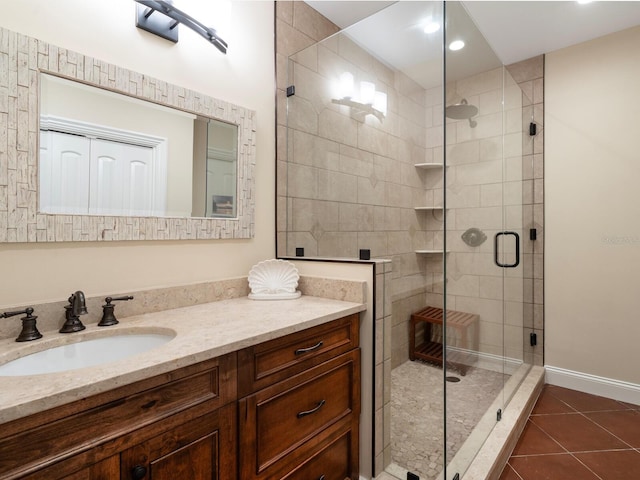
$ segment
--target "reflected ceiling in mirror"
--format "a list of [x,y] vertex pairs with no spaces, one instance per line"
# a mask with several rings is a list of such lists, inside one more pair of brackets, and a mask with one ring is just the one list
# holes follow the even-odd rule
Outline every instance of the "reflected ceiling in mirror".
[[[128,240],[167,240],[233,238],[252,238],[254,234],[255,113],[251,110],[16,33],[0,29],[0,61],[7,58],[8,64],[0,76],[0,242],[38,242]],[[142,148],[157,148],[150,158],[162,158],[162,142],[164,138],[165,159],[156,165],[152,161],[149,178],[141,183],[139,177],[131,181],[116,177],[105,191],[112,195],[115,187],[139,194],[151,180],[157,183],[150,204],[129,206],[113,205],[106,209],[100,201],[89,206],[83,198],[80,209],[57,210],[56,200],[47,204],[52,188],[60,193],[62,181],[75,186],[84,184],[87,198],[101,196],[89,191],[92,182],[100,192],[99,183],[76,168],[58,172],[38,163],[39,150],[50,147],[52,140],[40,137],[42,129],[46,136],[63,130],[63,126],[84,142],[95,139],[112,141],[119,136],[117,148],[127,144]],[[64,78],[85,90],[101,89],[118,94],[130,104],[144,104],[159,118],[164,107],[170,107],[193,134],[178,141],[166,133],[178,129],[165,126],[165,132],[150,131],[145,120],[107,121],[106,107],[99,107],[95,100],[67,101],[72,109],[87,106],[103,115],[73,119],[71,115],[51,109],[47,93],[40,94],[41,81],[45,76],[57,84]],[[112,158],[113,145],[102,146],[108,154],[102,158]],[[133,168],[125,168],[135,176],[142,168],[138,162]],[[172,144],[180,144],[175,159],[171,155]],[[104,127],[99,135],[90,130],[97,125]],[[200,144],[193,140],[195,131],[200,131]],[[4,103],[1,95],[3,90],[9,93]],[[145,156],[134,150],[133,157]]]

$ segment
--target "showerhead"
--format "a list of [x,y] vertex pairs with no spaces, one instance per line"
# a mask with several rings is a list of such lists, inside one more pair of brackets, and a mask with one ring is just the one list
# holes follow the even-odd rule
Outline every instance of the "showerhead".
[[453,119],[459,120],[464,119],[470,119],[478,113],[478,109],[476,106],[468,104],[467,100],[464,98],[457,104],[451,105],[446,107],[445,112],[446,117]]

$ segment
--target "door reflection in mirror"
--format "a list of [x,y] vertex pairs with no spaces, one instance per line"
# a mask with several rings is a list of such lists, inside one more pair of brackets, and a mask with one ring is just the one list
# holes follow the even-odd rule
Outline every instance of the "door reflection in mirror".
[[186,217],[236,217],[238,126],[155,104],[110,91],[46,74],[41,74],[40,145],[39,180],[40,186],[39,211],[44,213],[135,216]]
[[235,125],[202,117],[197,117],[194,123],[193,201],[193,208],[192,217],[236,217],[237,182],[237,161],[238,127]]

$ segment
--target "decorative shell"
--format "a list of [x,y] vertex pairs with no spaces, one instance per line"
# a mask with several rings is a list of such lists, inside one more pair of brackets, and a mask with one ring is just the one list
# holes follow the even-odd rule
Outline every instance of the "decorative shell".
[[297,291],[299,276],[297,269],[292,263],[284,260],[274,259],[260,262],[252,267],[248,276],[250,291],[249,298],[258,300],[281,299],[292,299],[300,297],[301,292]]

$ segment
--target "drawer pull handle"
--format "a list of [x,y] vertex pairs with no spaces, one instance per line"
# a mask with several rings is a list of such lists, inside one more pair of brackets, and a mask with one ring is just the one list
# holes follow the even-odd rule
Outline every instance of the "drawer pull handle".
[[299,355],[313,351],[319,348],[323,345],[323,341],[319,341],[318,343],[310,347],[305,348],[301,348],[294,351],[295,355]]
[[149,409],[156,405],[157,401],[158,400],[152,400],[141,406],[142,409]]
[[318,479],[319,480],[325,480],[325,475],[321,475]]
[[310,410],[304,411],[297,413],[297,418],[301,418],[312,414],[317,412],[326,402],[323,398],[318,404],[317,406]]

